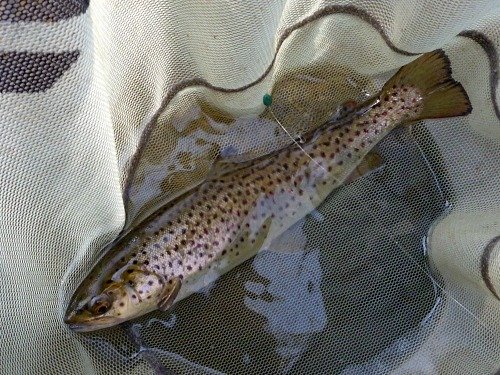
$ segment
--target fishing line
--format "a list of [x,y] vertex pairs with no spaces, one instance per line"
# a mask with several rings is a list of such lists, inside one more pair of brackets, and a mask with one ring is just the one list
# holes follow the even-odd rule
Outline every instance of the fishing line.
[[[274,119],[278,124],[292,140],[299,148],[304,154],[308,156],[310,160],[314,162],[315,164],[326,172],[328,171],[319,163],[309,155],[299,143],[287,130],[281,123],[278,119],[276,115],[274,113],[271,107],[272,101],[272,96],[269,94],[265,94],[263,97],[263,103],[269,110]],[[299,136],[300,143],[304,143],[305,141]]]

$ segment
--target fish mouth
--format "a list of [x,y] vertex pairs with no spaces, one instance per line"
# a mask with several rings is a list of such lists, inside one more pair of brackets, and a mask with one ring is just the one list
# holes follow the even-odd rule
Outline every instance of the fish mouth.
[[63,320],[66,325],[72,330],[78,332],[86,332],[98,330],[116,325],[125,320],[112,315],[96,316],[92,316],[78,308],[72,308],[71,303],[64,316]]
[[111,327],[116,325],[116,323],[113,319],[113,322],[96,324],[96,323],[91,324],[83,323],[72,323],[68,324],[68,326],[72,331],[77,332],[88,332],[100,330],[102,329]]
[[82,320],[77,314],[77,313],[73,311],[64,317],[64,323],[72,330],[76,332],[88,332],[102,329],[114,326],[125,320],[111,316],[103,316],[86,320]]

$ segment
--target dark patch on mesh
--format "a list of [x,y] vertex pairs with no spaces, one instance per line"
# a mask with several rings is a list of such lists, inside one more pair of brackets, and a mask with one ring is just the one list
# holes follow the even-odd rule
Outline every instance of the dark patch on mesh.
[[486,286],[495,297],[500,301],[500,297],[495,289],[493,284],[490,278],[489,271],[489,266],[491,254],[496,245],[500,242],[500,235],[490,240],[484,249],[481,258],[481,275],[484,282]]
[[498,53],[493,42],[483,34],[477,31],[473,30],[465,30],[458,34],[460,36],[470,38],[481,46],[485,52],[488,58],[490,67],[490,95],[496,116],[500,120],[500,109],[497,100],[496,94],[498,86],[499,81],[498,72],[499,60]]
[[10,51],[12,52],[0,52],[0,93],[31,93],[42,92],[52,87],[57,81],[71,66],[79,57],[80,52],[76,51],[57,53],[45,53],[39,52],[35,53]]
[[89,5],[89,0],[4,0],[0,0],[0,21],[15,23],[20,22],[56,22],[64,19],[68,19],[81,14],[85,13]]

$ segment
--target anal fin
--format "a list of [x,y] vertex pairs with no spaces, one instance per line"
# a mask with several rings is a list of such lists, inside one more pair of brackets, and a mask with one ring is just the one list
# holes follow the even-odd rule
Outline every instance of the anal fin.
[[380,155],[374,152],[369,152],[362,160],[351,174],[347,178],[343,184],[347,184],[352,182],[383,165],[383,160]]

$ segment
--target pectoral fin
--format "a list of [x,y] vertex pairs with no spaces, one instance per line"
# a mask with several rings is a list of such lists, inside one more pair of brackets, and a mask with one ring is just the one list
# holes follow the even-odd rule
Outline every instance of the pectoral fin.
[[158,309],[162,311],[166,311],[171,307],[177,296],[182,284],[180,278],[176,277],[169,280],[164,286],[163,290],[158,299]]

